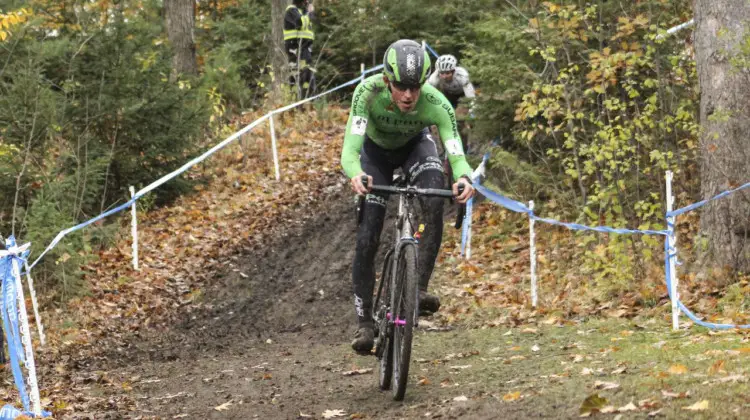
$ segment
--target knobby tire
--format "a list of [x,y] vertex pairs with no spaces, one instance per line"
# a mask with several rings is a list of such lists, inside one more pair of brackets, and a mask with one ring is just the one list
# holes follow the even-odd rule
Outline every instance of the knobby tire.
[[417,287],[418,283],[417,270],[417,251],[416,244],[408,242],[402,244],[398,256],[397,269],[395,273],[395,285],[391,291],[391,305],[392,319],[406,321],[404,325],[393,325],[393,378],[394,382],[393,393],[394,400],[399,401],[404,400],[408,378],[412,345],[413,331],[417,318],[418,300]]
[[387,390],[391,388],[393,371],[393,342],[388,327],[388,321],[385,317],[390,301],[390,291],[391,287],[393,252],[389,251],[386,255],[380,281],[378,285],[373,307],[373,319],[379,320],[376,326],[379,330],[376,350],[379,360],[379,385],[381,390]]

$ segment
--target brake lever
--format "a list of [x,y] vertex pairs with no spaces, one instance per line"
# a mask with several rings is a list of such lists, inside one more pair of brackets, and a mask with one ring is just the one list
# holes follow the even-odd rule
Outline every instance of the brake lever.
[[[457,212],[457,216],[456,221],[454,227],[455,229],[459,229],[461,228],[466,211],[466,207],[465,204],[460,204]],[[458,184],[458,193],[459,197],[464,191],[465,187],[463,184]]]
[[[357,225],[360,225],[362,221],[364,216],[365,206],[366,195],[361,195],[358,200],[357,211]],[[365,188],[368,188],[369,180],[368,175],[361,175],[361,181]]]

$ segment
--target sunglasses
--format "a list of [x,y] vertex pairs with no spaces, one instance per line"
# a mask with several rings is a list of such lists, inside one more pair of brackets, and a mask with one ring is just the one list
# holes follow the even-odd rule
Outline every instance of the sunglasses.
[[403,92],[404,91],[408,90],[413,91],[418,91],[421,89],[421,85],[416,85],[406,84],[399,82],[394,82],[396,81],[390,83],[396,89]]
[[452,74],[456,71],[452,70],[450,71],[440,71],[439,74],[443,75],[448,74]]

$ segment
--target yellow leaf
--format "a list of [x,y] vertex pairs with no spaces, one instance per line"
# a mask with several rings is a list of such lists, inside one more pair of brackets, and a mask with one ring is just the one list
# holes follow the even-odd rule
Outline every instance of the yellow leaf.
[[601,397],[597,394],[593,394],[586,398],[583,402],[580,408],[579,413],[581,417],[588,417],[602,410],[607,404],[607,399]]
[[674,375],[679,375],[684,374],[688,372],[688,368],[684,365],[679,364],[675,364],[675,365],[670,366],[668,372]]
[[509,393],[503,396],[503,401],[509,402],[518,400],[521,396],[521,392],[520,391],[516,391],[516,392]]
[[725,360],[717,360],[710,368],[709,366],[708,373],[709,375],[713,375],[724,371]]
[[696,403],[690,406],[684,407],[682,408],[686,410],[696,411],[700,411],[707,410],[709,407],[709,401],[707,400],[703,400],[701,401]]

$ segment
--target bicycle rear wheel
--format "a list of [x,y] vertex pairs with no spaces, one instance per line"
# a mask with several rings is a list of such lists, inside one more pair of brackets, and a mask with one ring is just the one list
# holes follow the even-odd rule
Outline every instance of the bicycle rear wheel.
[[393,398],[398,401],[403,400],[407,386],[414,326],[417,319],[418,298],[417,289],[418,280],[417,273],[417,251],[416,244],[411,242],[404,242],[398,255],[396,276],[393,289],[391,293],[391,316],[394,321],[392,325],[393,331],[393,377],[395,384],[393,388]]
[[393,369],[393,350],[392,329],[389,325],[388,315],[390,299],[390,293],[393,275],[392,274],[393,251],[389,250],[385,257],[381,278],[376,290],[377,290],[373,306],[373,319],[376,323],[376,328],[378,332],[378,339],[376,347],[376,356],[379,361],[379,385],[381,390],[387,390],[391,388]]

